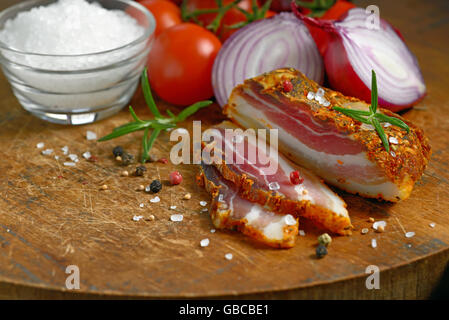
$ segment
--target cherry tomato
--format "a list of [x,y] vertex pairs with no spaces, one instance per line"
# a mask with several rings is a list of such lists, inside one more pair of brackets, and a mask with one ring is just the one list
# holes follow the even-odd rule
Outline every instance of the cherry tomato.
[[200,26],[192,23],[181,23],[163,31],[155,40],[148,59],[148,70],[150,83],[153,90],[157,95],[166,101],[176,105],[188,105],[201,100],[207,99],[214,95],[211,82],[211,73],[214,60],[221,46],[221,42],[214,34]]
[[154,16],[156,21],[156,25],[155,34],[156,38],[163,30],[178,24],[182,22],[181,16],[181,12],[180,8],[173,3],[169,1],[163,0],[142,0],[138,2],[146,7]]

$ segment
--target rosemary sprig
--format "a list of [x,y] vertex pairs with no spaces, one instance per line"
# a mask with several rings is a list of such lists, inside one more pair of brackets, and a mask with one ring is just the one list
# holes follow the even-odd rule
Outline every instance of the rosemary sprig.
[[333,107],[333,109],[342,113],[358,121],[363,123],[372,125],[374,127],[382,141],[383,145],[387,152],[390,151],[388,139],[380,123],[389,123],[405,130],[409,133],[410,129],[408,125],[401,120],[397,118],[388,116],[384,114],[377,112],[378,108],[378,97],[377,86],[376,73],[372,69],[371,101],[371,105],[369,107],[369,111],[357,110],[350,109],[338,107]]
[[[128,123],[115,128],[111,133],[99,139],[98,141],[106,141],[140,130],[144,130],[144,133],[142,141],[142,163],[145,163],[149,156],[149,153],[156,139],[162,130],[176,127],[176,123],[183,121],[187,118],[195,113],[200,109],[209,106],[213,102],[208,100],[198,102],[184,109],[177,115],[173,114],[170,110],[167,110],[168,117],[164,117],[157,108],[152,95],[147,74],[147,69],[145,68],[142,73],[141,78],[141,83],[142,89],[146,103],[151,112],[154,116],[154,119],[148,120],[141,120],[136,114],[133,108],[129,105],[129,110],[134,121]],[[150,136],[150,129],[153,130]]]

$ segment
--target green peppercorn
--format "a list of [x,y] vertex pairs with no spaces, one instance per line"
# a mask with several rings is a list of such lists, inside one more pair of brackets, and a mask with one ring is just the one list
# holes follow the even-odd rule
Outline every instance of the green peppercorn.
[[145,166],[144,166],[141,165],[137,167],[135,173],[136,176],[143,176],[147,170]]
[[329,234],[325,233],[321,235],[318,238],[318,240],[319,244],[323,244],[324,246],[328,246],[332,241],[332,239]]
[[124,152],[123,148],[120,146],[116,146],[113,150],[112,152],[114,156],[115,157],[122,156]]
[[316,249],[316,254],[317,258],[321,259],[322,258],[328,253],[327,250],[326,246],[322,244],[319,244]]
[[124,165],[128,165],[134,162],[134,156],[132,154],[125,152],[121,155],[122,160],[122,164]]
[[150,185],[150,191],[154,193],[158,193],[162,188],[162,185],[160,181],[158,180],[153,180]]

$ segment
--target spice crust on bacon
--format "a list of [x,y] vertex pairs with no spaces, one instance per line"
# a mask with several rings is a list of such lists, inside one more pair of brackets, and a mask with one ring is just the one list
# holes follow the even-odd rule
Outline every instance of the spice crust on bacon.
[[[223,180],[218,171],[212,166],[203,164],[197,177],[197,183],[205,188],[212,197],[210,212],[211,218],[215,227],[219,229],[232,229],[236,228],[242,233],[256,241],[275,248],[290,248],[294,246],[297,238],[299,226],[298,219],[290,218],[294,220],[288,224],[285,220],[287,216],[278,215],[268,211],[258,204],[251,203],[247,200],[240,198],[236,189],[231,182]],[[251,213],[255,208],[257,211],[257,216]],[[224,195],[224,199],[220,201],[220,195]],[[251,214],[253,219],[249,221]],[[260,222],[256,220],[266,220]]]
[[[334,233],[342,235],[350,235],[352,228],[351,222],[344,201],[327,187],[318,177],[304,169],[295,165],[281,155],[274,151],[269,145],[265,151],[265,156],[270,157],[277,154],[277,169],[275,173],[266,174],[263,167],[258,164],[249,163],[246,155],[238,155],[243,157],[245,162],[241,164],[225,162],[225,154],[220,155],[221,161],[213,163],[225,180],[232,182],[238,190],[241,197],[271,210],[279,214],[290,214],[296,217],[302,216],[312,221],[319,226]],[[220,132],[221,141],[215,141],[217,145],[223,145],[213,151],[222,153],[224,145],[229,144],[232,138],[224,135],[224,129],[235,129],[239,127],[227,121],[213,127]],[[299,171],[304,181],[299,185],[292,185],[289,175],[294,171]],[[279,190],[270,190],[269,184],[274,182],[279,185]],[[245,149],[249,149],[249,141],[245,140]],[[234,156],[239,152],[237,148],[233,148]],[[253,149],[253,153],[263,152],[259,149],[257,152]]]
[[[236,123],[246,128],[280,128],[280,150],[295,162],[310,169],[328,182],[349,192],[368,197],[396,201],[408,198],[416,181],[420,178],[430,158],[431,150],[428,140],[420,128],[398,115],[386,109],[378,109],[383,114],[400,119],[410,127],[410,133],[394,125],[384,126],[385,134],[398,142],[390,145],[391,152],[386,151],[379,136],[373,128],[332,109],[335,106],[352,109],[369,110],[369,105],[355,98],[345,96],[338,92],[322,87],[306,77],[299,71],[288,68],[283,68],[249,79],[234,89],[223,112]],[[329,102],[326,107],[314,99],[307,99],[309,92],[316,93],[320,88],[324,90],[324,99]],[[288,91],[284,89],[285,80],[291,82],[294,87]]]

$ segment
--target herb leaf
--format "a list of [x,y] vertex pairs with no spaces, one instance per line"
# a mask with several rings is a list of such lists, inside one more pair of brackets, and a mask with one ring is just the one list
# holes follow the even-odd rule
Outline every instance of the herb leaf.
[[[117,127],[109,134],[98,139],[98,141],[105,141],[119,137],[140,130],[144,130],[144,133],[142,141],[142,163],[145,163],[149,156],[149,153],[157,137],[158,137],[162,130],[176,127],[177,122],[183,121],[187,118],[195,113],[200,109],[208,106],[212,104],[212,101],[200,101],[186,108],[176,115],[169,110],[167,110],[168,117],[162,116],[155,103],[152,95],[148,79],[146,67],[141,74],[141,85],[145,100],[154,118],[150,120],[143,120],[138,117],[131,105],[129,108],[130,113],[134,121],[125,124]],[[152,129],[151,135],[149,137],[150,129]]]
[[410,129],[408,125],[403,121],[395,117],[391,117],[386,115],[382,113],[377,112],[378,108],[378,99],[377,84],[376,73],[372,69],[371,104],[369,107],[369,111],[350,109],[334,106],[332,109],[344,114],[360,122],[374,126],[381,140],[386,151],[389,152],[389,144],[387,136],[385,133],[383,128],[380,123],[386,122],[405,130],[409,133]]

